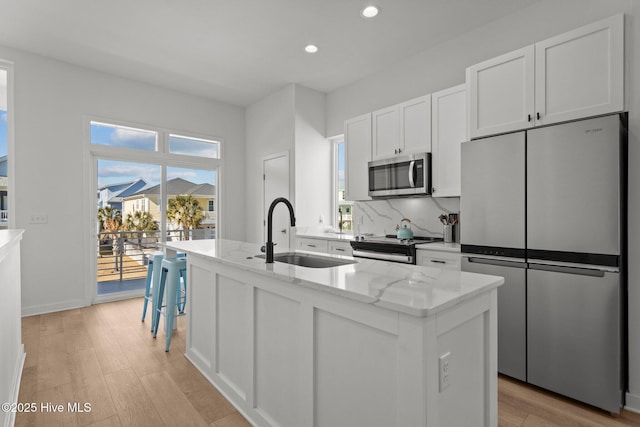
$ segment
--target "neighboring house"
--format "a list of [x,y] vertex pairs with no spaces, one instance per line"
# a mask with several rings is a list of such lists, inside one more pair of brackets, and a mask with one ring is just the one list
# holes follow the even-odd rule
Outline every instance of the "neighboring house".
[[5,156],[0,157],[0,229],[5,229],[8,225],[8,179],[7,166],[8,162],[6,154]]
[[[199,202],[205,213],[205,218],[200,227],[201,228],[215,228],[216,220],[215,194],[216,190],[215,186],[211,184],[196,184],[181,178],[175,178],[167,182],[167,199],[173,198],[179,195],[192,195]],[[159,222],[160,218],[159,198],[160,198],[160,184],[148,187],[128,196],[122,198],[122,203],[123,207],[122,211],[123,219],[129,213],[140,211],[150,212],[155,220]],[[168,228],[177,228],[176,224],[167,224]]]
[[123,198],[134,194],[149,185],[144,179],[139,179],[134,181],[119,183],[107,185],[99,188],[97,196],[98,200],[98,208],[109,206],[122,211],[122,202]]

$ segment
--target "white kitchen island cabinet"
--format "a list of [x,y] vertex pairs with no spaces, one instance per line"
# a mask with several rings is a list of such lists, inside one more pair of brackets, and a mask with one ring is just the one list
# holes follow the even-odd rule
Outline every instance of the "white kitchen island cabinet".
[[188,267],[188,303],[186,356],[251,423],[257,426],[350,426],[497,426],[496,291],[503,278],[369,260],[333,268],[307,268],[281,263],[268,264],[254,256],[259,253],[258,245],[218,239],[167,243],[167,251],[186,251]]

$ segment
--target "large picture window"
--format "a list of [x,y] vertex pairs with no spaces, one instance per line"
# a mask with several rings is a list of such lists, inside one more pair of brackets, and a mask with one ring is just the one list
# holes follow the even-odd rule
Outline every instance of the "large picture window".
[[142,292],[145,288],[148,262],[152,253],[162,250],[162,243],[171,240],[189,240],[215,238],[219,226],[217,178],[221,143],[219,139],[185,135],[158,128],[126,125],[91,119],[89,126],[91,162],[95,165],[94,173],[97,199],[92,200],[95,225],[92,229],[97,230],[95,263],[98,299],[114,299],[114,295],[132,296]]

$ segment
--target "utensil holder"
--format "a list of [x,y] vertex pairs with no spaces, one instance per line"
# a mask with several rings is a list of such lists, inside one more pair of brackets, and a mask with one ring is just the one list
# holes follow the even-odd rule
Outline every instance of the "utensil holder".
[[451,243],[453,240],[453,225],[444,225],[443,230],[444,242],[447,243]]

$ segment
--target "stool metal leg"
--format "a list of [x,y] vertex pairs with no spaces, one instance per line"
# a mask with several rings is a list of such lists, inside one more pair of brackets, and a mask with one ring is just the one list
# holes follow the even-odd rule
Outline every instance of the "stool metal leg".
[[154,307],[154,315],[152,327],[153,337],[156,338],[159,324],[160,316],[162,313],[162,303],[165,286],[166,282],[167,270],[166,268],[161,268],[161,272],[159,280],[158,292],[154,294],[154,298],[155,302]]
[[[153,260],[149,258],[148,267],[148,271],[145,288],[145,292],[143,308],[142,317],[141,321],[144,322],[146,317],[147,307],[150,298],[151,290],[151,281],[153,273]],[[152,319],[154,318],[152,313]],[[153,324],[153,320],[152,320],[152,324]]]
[[176,315],[177,299],[177,294],[180,288],[180,273],[177,268],[173,268],[167,278],[168,284],[165,289],[167,290],[167,299],[165,312],[166,326],[166,342],[165,351],[169,351],[173,330],[173,326]]

